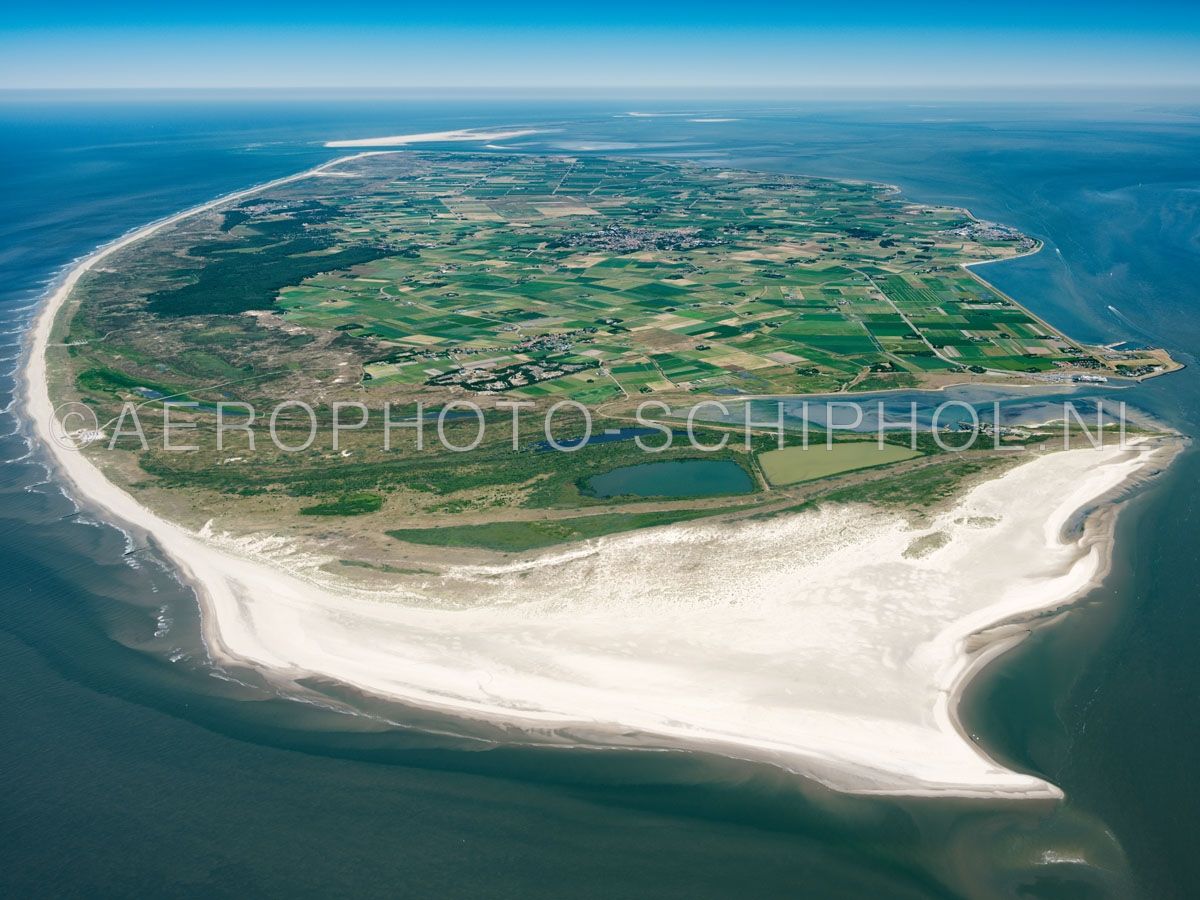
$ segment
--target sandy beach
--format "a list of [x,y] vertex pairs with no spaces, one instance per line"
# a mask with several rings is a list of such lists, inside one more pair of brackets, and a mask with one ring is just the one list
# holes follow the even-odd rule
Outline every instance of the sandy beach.
[[[220,659],[258,665],[288,679],[319,674],[385,697],[511,725],[539,743],[550,730],[558,741],[604,745],[609,735],[647,747],[697,747],[773,763],[849,792],[1055,798],[1061,795],[1055,785],[999,766],[962,732],[954,716],[958,693],[986,648],[968,652],[970,638],[1000,622],[1069,603],[1106,573],[1114,516],[1104,513],[1109,497],[1162,460],[1152,444],[1031,454],[1029,461],[976,488],[918,529],[898,515],[857,507],[832,507],[750,522],[689,524],[621,535],[494,566],[460,566],[441,576],[400,576],[394,589],[369,594],[335,585],[285,542],[189,531],[153,513],[104,477],[86,455],[55,443],[45,360],[53,323],[82,274],[114,252],[190,214],[337,166],[335,162],[224,198],[135,231],[79,262],[49,295],[30,338],[26,405],[36,431],[78,500],[147,535],[197,589],[209,650]],[[1093,507],[1085,528],[1066,527]]]
[[495,141],[540,133],[535,129],[464,129],[438,132],[421,133],[325,142],[324,147],[333,148],[376,147],[401,146],[418,143],[468,142],[475,141]]

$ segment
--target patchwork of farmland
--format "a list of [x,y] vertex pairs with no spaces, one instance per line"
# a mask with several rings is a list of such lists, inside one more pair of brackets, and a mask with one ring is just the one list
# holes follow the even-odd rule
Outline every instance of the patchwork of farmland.
[[[273,306],[304,328],[334,329],[377,346],[364,371],[371,388],[451,385],[524,397],[569,396],[589,402],[665,392],[766,393],[836,389],[866,372],[915,375],[970,367],[1041,372],[1085,356],[1082,350],[973,277],[960,263],[1010,256],[1033,247],[1031,240],[1007,229],[978,223],[962,211],[909,204],[882,186],[709,169],[633,159],[496,157],[408,154],[402,158],[376,157],[359,164],[372,190],[335,197],[341,241],[393,246],[393,255],[310,277],[280,290]],[[252,216],[234,226],[230,234],[251,236],[265,222]]]
[[72,353],[96,371],[139,384],[166,384],[176,394],[254,401],[280,396],[440,399],[457,394],[628,406],[652,396],[786,394],[918,386],[944,377],[1112,369],[1108,356],[1074,343],[972,274],[964,263],[1006,258],[1035,249],[1035,241],[1003,226],[980,222],[961,209],[913,204],[883,185],[748,172],[642,159],[405,152],[358,157],[325,174],[280,186],[167,228],[82,285],[89,299],[72,325]]

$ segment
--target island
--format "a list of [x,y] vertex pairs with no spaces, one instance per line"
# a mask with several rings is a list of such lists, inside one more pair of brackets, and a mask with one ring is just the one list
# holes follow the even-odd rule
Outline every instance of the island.
[[913,203],[889,186],[624,157],[411,152],[361,152],[188,211],[129,235],[79,263],[55,290],[38,325],[29,365],[29,407],[58,464],[81,498],[149,536],[197,588],[210,652],[230,665],[252,665],[295,687],[323,678],[446,716],[497,741],[706,750],[764,760],[848,791],[1058,797],[1055,786],[997,764],[963,732],[953,710],[969,674],[1026,633],[1035,617],[1068,604],[1106,573],[1115,497],[1171,458],[1175,437],[1139,427],[1131,439],[1060,450],[1072,422],[994,426],[977,447],[951,446],[939,430],[869,434],[803,421],[784,415],[784,400],[980,385],[1061,387],[1152,377],[1178,367],[1163,351],[1081,345],[977,276],[971,266],[1038,251],[1038,241],[955,208]]

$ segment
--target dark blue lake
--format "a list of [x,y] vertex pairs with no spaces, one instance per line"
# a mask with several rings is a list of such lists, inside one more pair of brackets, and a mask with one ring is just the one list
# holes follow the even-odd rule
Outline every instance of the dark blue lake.
[[627,496],[643,498],[685,498],[745,493],[753,489],[754,483],[749,474],[735,462],[728,460],[670,460],[625,466],[588,478],[583,493],[599,498],[609,498]]

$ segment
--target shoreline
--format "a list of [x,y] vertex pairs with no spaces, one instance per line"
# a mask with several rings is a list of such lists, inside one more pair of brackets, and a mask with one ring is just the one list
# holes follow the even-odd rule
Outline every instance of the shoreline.
[[[568,715],[570,697],[526,709],[490,689],[495,673],[481,669],[454,673],[473,685],[434,669],[436,661],[417,659],[427,683],[397,694],[397,684],[412,675],[412,659],[405,676],[391,679],[354,659],[332,655],[366,637],[376,663],[415,649],[412,640],[462,622],[462,616],[422,606],[399,606],[395,600],[420,600],[420,592],[400,590],[369,599],[349,589],[337,595],[259,556],[236,550],[160,518],[106,478],[83,454],[60,446],[51,438],[52,408],[45,360],[52,329],[79,278],[109,255],[184,218],[272,187],[313,176],[365,153],[335,159],[306,171],[224,196],[132,231],[77,261],[50,290],[30,332],[24,398],[38,440],[47,446],[56,468],[79,500],[148,535],[193,587],[201,606],[204,638],[215,656],[297,678],[317,673],[381,696],[537,733],[548,728],[563,734],[622,734],[625,746],[635,734],[635,745],[660,749],[710,748],[724,755],[769,761],[848,793],[1059,798],[1062,792],[1042,779],[1008,771],[994,762],[964,732],[955,711],[963,690],[977,672],[1016,640],[1010,635],[967,653],[964,643],[1019,615],[1066,605],[1096,585],[1107,573],[1114,515],[1101,499],[1125,486],[1158,454],[1141,452],[1135,460],[1108,459],[1107,465],[1124,467],[1054,507],[1043,527],[1044,543],[1073,557],[1056,594],[996,602],[959,617],[917,648],[934,662],[936,698],[930,728],[946,766],[957,766],[949,778],[939,780],[933,772],[899,770],[885,752],[847,743],[854,709],[820,712],[807,723],[818,736],[815,740],[794,732],[792,743],[769,739],[761,733],[736,735],[720,728],[674,727],[635,709],[636,715],[600,715],[621,706],[590,691],[594,712]],[[521,577],[548,568],[556,575],[604,553],[692,552],[689,543],[713,546],[754,532],[698,524],[604,539],[517,563]],[[369,625],[360,634],[350,630],[345,645],[321,644],[321,633],[301,626],[357,617]],[[459,576],[464,590],[474,591],[480,578],[506,577],[506,567],[477,567]],[[1095,506],[1078,541],[1061,541],[1062,526],[1081,510]],[[503,628],[503,615],[488,607],[468,611],[465,618]],[[574,658],[548,661],[563,667],[590,664],[587,654],[595,651],[584,639]],[[917,750],[926,737],[906,727],[893,731],[899,742]],[[554,693],[544,674],[516,687]],[[379,647],[376,628],[391,627],[400,643]],[[885,517],[863,515],[846,526],[866,529]],[[880,525],[879,539],[894,545],[894,523]],[[665,620],[685,628],[677,610],[665,610]],[[574,609],[585,620],[596,620],[594,608]],[[725,726],[745,712],[732,703]],[[1004,481],[1004,476],[985,483],[972,494]],[[755,682],[753,690],[774,690],[773,684]],[[630,659],[631,668],[645,664],[643,659]],[[883,731],[875,742],[888,747]],[[611,623],[592,621],[598,629]]]
[[327,148],[380,147],[403,146],[420,143],[477,142],[509,139],[543,133],[543,129],[511,127],[507,128],[498,128],[460,129],[447,131],[385,136],[370,138],[332,141],[325,142],[323,146]]

